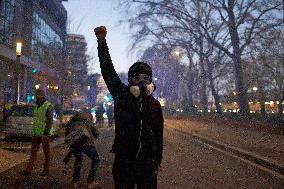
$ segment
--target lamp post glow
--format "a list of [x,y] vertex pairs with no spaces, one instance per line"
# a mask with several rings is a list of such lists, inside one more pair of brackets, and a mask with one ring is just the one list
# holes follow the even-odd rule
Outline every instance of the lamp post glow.
[[35,89],[39,89],[40,88],[40,84],[36,84],[38,85],[35,85]]
[[17,42],[16,45],[16,56],[18,56],[18,57],[22,55],[22,42]]
[[257,91],[259,89],[257,87],[253,87],[252,89],[253,91]]
[[180,52],[181,51],[177,50],[176,49],[175,54],[178,58],[180,56]]

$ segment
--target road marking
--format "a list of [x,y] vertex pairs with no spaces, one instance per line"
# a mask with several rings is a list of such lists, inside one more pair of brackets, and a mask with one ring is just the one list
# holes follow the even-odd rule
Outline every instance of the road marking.
[[210,140],[205,138],[204,137],[189,133],[177,129],[171,128],[166,128],[166,130],[169,130],[174,131],[182,135],[186,138],[190,137],[191,138],[197,142],[203,145],[213,149],[229,156],[233,157],[246,163],[256,167],[273,175],[281,179],[284,179],[284,167],[280,165],[280,164],[266,158],[258,156],[258,155],[239,149],[235,147],[228,146],[219,142]]

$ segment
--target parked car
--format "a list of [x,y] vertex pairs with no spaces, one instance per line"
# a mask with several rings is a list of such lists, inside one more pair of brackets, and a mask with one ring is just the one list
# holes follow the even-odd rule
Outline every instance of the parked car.
[[[32,135],[33,114],[34,105],[13,105],[11,115],[7,118],[3,131],[5,133],[6,137],[31,137]],[[60,130],[60,121],[57,116],[56,113],[53,113],[53,124],[51,130],[51,134],[52,136],[56,136],[59,134]]]

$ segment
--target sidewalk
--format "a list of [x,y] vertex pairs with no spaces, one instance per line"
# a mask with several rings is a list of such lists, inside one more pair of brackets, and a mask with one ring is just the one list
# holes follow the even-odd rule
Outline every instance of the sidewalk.
[[229,146],[239,148],[261,157],[267,159],[280,165],[284,167],[284,128],[258,128],[254,126],[247,125],[241,125],[241,123],[231,123],[225,122],[211,123],[207,121],[189,120],[190,119],[175,120],[167,119],[165,122],[166,127],[176,129],[211,140],[222,143]]
[[[38,153],[37,163],[33,171],[31,179],[24,178],[18,174],[19,171],[24,169],[26,165],[26,161],[20,163],[15,166],[0,173],[0,188],[3,189],[41,189],[39,188],[48,189],[68,189],[72,188],[72,176],[74,160],[73,156],[68,164],[66,170],[63,163],[63,159],[67,153],[67,149],[64,145],[60,144],[52,148],[52,161],[50,171],[52,174],[49,178],[45,178],[38,175],[43,170],[44,154],[42,153]],[[103,187],[107,189],[112,188],[113,184],[111,171],[113,159],[114,158],[109,151],[110,151],[113,140],[114,132],[101,132],[101,136],[96,142],[96,147],[100,156],[100,164],[99,168],[97,172],[97,180],[101,182]],[[82,184],[86,184],[86,181],[91,162],[85,155],[84,158],[81,171],[81,178]]]
[[24,161],[28,160],[29,156],[28,154],[22,153],[13,152],[6,150],[0,149],[0,173],[5,171]]
[[[8,143],[5,143],[1,144],[0,142],[0,173],[1,173],[23,162],[28,160],[30,155],[31,142],[12,142]],[[53,140],[51,144],[52,147],[60,144],[63,143],[63,139],[62,138],[58,138],[58,139]],[[38,153],[38,154],[42,153],[42,148],[40,148],[40,150]],[[0,134],[1,136],[1,132]]]

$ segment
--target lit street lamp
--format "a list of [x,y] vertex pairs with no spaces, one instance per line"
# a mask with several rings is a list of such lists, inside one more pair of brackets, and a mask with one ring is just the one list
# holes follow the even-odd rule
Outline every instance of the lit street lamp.
[[[20,64],[20,58],[22,54],[22,42],[18,41],[17,43],[16,41],[16,60],[17,64]],[[17,104],[21,103],[20,102],[20,74],[18,74],[17,83]]]
[[35,89],[39,89],[40,88],[40,84],[36,84],[35,87]]
[[178,58],[180,54],[180,51],[178,50],[177,51],[176,49],[175,54]]
[[17,42],[16,45],[16,56],[19,57],[22,55],[22,42]]

